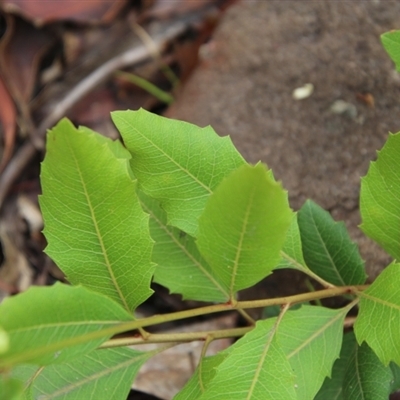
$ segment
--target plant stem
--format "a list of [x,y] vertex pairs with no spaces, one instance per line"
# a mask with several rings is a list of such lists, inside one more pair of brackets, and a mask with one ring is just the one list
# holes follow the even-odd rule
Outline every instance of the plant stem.
[[[233,304],[229,303],[212,305],[189,310],[153,316],[121,324],[115,327],[115,334],[150,326],[183,319],[225,311],[231,311],[252,308],[261,308],[273,305],[280,305],[293,304],[305,302],[349,294],[359,293],[369,287],[369,285],[361,285],[357,286],[344,286],[331,288],[308,293],[304,293],[296,295],[270,299],[266,299],[247,301],[238,301]],[[200,336],[197,340],[204,340],[209,332],[199,332]],[[247,331],[252,329],[252,327],[241,328]],[[236,337],[231,335],[221,337]],[[144,342],[151,343],[140,338]],[[155,333],[148,338],[155,336]],[[216,331],[220,333],[225,331]],[[186,339],[189,340],[195,340],[197,339]],[[226,330],[231,332],[234,330]],[[224,335],[228,335],[227,331]]]
[[237,328],[211,331],[195,332],[168,333],[162,334],[149,334],[146,339],[140,336],[133,337],[112,339],[102,344],[99,348],[105,348],[125,346],[146,344],[153,343],[162,343],[187,342],[199,340],[206,341],[210,338],[213,340],[225,338],[230,338],[243,336],[246,333],[254,328],[254,326],[249,327]]
[[250,325],[254,326],[256,322],[247,312],[242,309],[238,309],[238,311],[242,316]]
[[[362,296],[362,290],[368,289],[369,285],[361,285],[357,286],[345,286],[326,289],[314,292],[278,298],[249,301],[239,301],[234,303],[218,304],[199,308],[161,315],[157,315],[137,320],[125,322],[117,323],[113,326],[106,327],[93,332],[85,333],[79,336],[66,338],[54,343],[48,345],[35,348],[30,351],[30,359],[34,359],[44,354],[48,354],[52,351],[56,351],[83,343],[98,339],[106,336],[110,336],[145,327],[183,319],[225,311],[232,311],[241,309],[265,307],[272,305],[280,305],[300,303],[319,299],[351,294]],[[0,368],[9,368],[14,366],[23,361],[26,361],[26,354],[20,353],[8,356],[5,360],[0,359]],[[357,299],[351,303],[356,304]],[[203,335],[207,334],[203,332]]]

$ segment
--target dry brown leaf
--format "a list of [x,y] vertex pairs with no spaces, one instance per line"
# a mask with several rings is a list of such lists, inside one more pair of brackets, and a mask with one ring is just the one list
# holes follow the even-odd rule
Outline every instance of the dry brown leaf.
[[32,284],[33,276],[33,272],[26,256],[23,251],[23,224],[16,209],[16,202],[9,202],[3,211],[0,217],[0,240],[4,259],[0,267],[0,278],[2,292],[6,286],[13,292],[18,292],[26,290]]
[[43,220],[42,215],[39,209],[37,202],[33,202],[28,196],[22,194],[18,196],[17,203],[18,210],[19,214],[27,223],[32,237],[38,235],[43,228]]
[[44,24],[60,20],[67,20],[82,23],[108,23],[114,19],[125,5],[127,0],[105,0],[75,1],[65,0],[49,1],[44,4],[42,0],[4,0],[1,7],[6,12],[18,14],[31,21],[37,26],[41,26]]
[[143,13],[143,18],[148,18],[160,20],[164,20],[168,19],[181,15],[193,12],[202,9],[206,6],[221,3],[215,0],[201,0],[193,1],[177,0],[173,1],[167,0],[156,0],[152,6],[152,7],[147,10]]
[[48,35],[45,31],[36,29],[28,23],[22,20],[7,15],[7,30],[0,43],[0,66],[2,75],[14,99],[20,107],[27,104],[31,97],[37,77],[38,67],[43,55],[48,49],[53,42],[53,38]]
[[2,155],[1,153],[0,172],[4,169],[10,158],[13,152],[15,142],[16,128],[16,110],[15,105],[5,85],[2,77],[0,75],[0,97],[1,101],[0,114],[0,120],[3,130],[2,128],[3,137],[2,137],[4,148]]
[[366,105],[371,108],[374,108],[375,106],[375,101],[374,96],[370,93],[357,93],[356,96],[357,100],[358,100]]

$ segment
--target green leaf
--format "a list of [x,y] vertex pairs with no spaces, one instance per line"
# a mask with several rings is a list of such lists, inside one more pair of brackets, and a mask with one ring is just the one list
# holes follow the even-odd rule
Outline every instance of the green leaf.
[[142,210],[135,191],[135,183],[132,179],[127,153],[120,149],[121,145],[115,143],[86,128],[78,130],[65,118],[48,134],[46,158],[42,164],[41,181],[43,192],[40,202],[45,224],[44,232],[48,242],[47,252],[64,272],[71,283],[84,285],[117,301],[131,312],[151,294],[150,283],[154,268],[150,260],[153,243],[148,228],[148,216]]
[[119,111],[111,113],[113,120],[121,134],[125,144],[132,155],[131,165],[134,175],[139,179],[139,187],[148,195],[160,201],[163,209],[167,212],[168,224],[177,227],[192,236],[197,237],[198,219],[204,208],[207,199],[224,177],[245,162],[233,145],[229,137],[219,137],[211,127],[201,128],[191,124],[158,116],[141,109],[137,111]]
[[296,385],[297,399],[302,400],[306,400],[313,399],[323,383],[325,378],[330,375],[334,361],[338,358],[342,344],[343,324],[348,308],[333,310],[321,307],[304,305],[299,310],[287,312],[278,328],[277,339],[289,362],[296,377]]
[[390,393],[392,393],[400,389],[400,366],[392,362],[389,364],[393,377],[393,381],[392,379]]
[[395,64],[396,66],[397,71],[400,71],[400,31],[396,30],[398,31],[392,31],[385,33],[381,35],[381,40],[384,47],[388,54]]
[[315,400],[344,400],[343,393],[343,383],[346,372],[346,369],[349,361],[352,356],[352,352],[355,345],[357,345],[355,337],[352,331],[343,335],[343,341],[339,359],[336,360],[333,366],[331,377],[327,377],[318,393],[314,399]]
[[23,385],[22,384],[19,380],[7,377],[4,375],[0,375],[0,400],[22,400]]
[[302,243],[298,222],[298,213],[293,213],[292,221],[287,232],[285,241],[281,253],[281,258],[279,264],[273,269],[283,269],[287,268],[291,269],[295,269],[306,274],[326,287],[332,286],[330,283],[325,281],[310,269],[307,266],[303,256]]
[[274,323],[276,318],[256,322],[256,327],[231,346],[229,354],[216,368],[215,376],[208,385],[200,399],[206,400],[211,399],[216,400],[221,399],[240,400],[244,399],[283,400],[297,399],[294,384],[294,377],[288,360],[276,340]]
[[376,162],[371,162],[367,175],[361,179],[360,209],[362,220],[361,228],[365,234],[372,238],[378,243],[392,256],[397,259],[400,259],[400,157],[400,133],[396,134],[390,134],[386,143],[380,152],[378,152],[378,158]]
[[4,354],[9,348],[9,337],[6,331],[1,327],[0,328],[0,356],[3,352]]
[[355,323],[354,327],[357,340],[360,345],[364,340],[368,344],[377,355],[384,365],[388,365],[391,360],[400,365],[400,337],[399,333],[400,321],[400,264],[394,263],[384,269],[378,277],[367,290],[359,293],[360,300],[359,307],[359,314]]
[[283,400],[297,399],[295,388],[295,379],[290,365],[283,351],[276,340],[274,326],[275,318],[262,321],[258,321],[255,328],[231,346],[229,355],[217,366],[215,376],[209,384],[200,399],[207,400],[211,399],[216,400],[221,399],[240,400],[244,399]]
[[364,343],[359,347],[356,342],[353,348],[352,355],[348,363],[346,371],[344,375],[343,396],[344,400],[386,400],[389,398],[391,382],[393,376],[389,366],[385,367],[379,360],[373,351]]
[[94,338],[89,335],[108,327],[113,327],[124,321],[132,321],[133,317],[118,304],[109,298],[81,287],[73,287],[59,283],[49,287],[32,287],[25,292],[14,297],[5,299],[0,306],[0,324],[6,331],[9,336],[9,349],[0,357],[0,368],[23,363],[32,363],[40,365],[45,365],[53,363],[60,363],[91,351],[109,338],[112,334],[106,333]]
[[208,387],[210,383],[215,376],[216,372],[216,369],[228,355],[231,349],[229,348],[213,356],[206,357],[201,360],[201,364],[197,368],[195,372],[190,379],[186,384],[182,390],[174,397],[174,400],[197,400]]
[[194,240],[190,235],[186,234],[177,228],[167,225],[167,219],[165,211],[160,208],[158,201],[147,196],[140,192],[140,196],[142,207],[150,216],[150,232],[155,243],[153,251],[153,261],[157,264],[154,277],[154,281],[170,289],[171,293],[178,293],[182,295],[184,299],[213,302],[224,302],[228,300],[229,296],[227,292],[224,288],[215,278],[212,274],[211,268],[200,254]]
[[302,248],[301,238],[299,229],[297,217],[297,213],[293,213],[292,220],[286,235],[285,241],[281,253],[281,259],[278,265],[275,269],[287,268],[296,269],[301,271],[307,273],[309,270],[304,260]]
[[209,199],[199,221],[199,233],[197,243],[200,252],[210,265],[216,278],[228,289],[232,298],[237,291],[253,285],[269,274],[279,261],[281,249],[292,218],[292,212],[288,205],[287,194],[279,183],[275,182],[262,164],[258,164],[254,167],[246,164],[240,167],[221,183]]
[[[330,375],[332,366],[339,355],[342,343],[343,322],[349,308],[334,310],[321,307],[303,305],[299,310],[286,312],[277,330],[276,340],[290,364],[290,370],[297,376],[290,381],[290,386],[295,387],[296,399],[306,400],[313,399],[324,381],[325,377]],[[216,385],[213,379],[218,377],[219,366],[225,359],[227,376],[229,365],[232,373],[236,374],[234,366],[236,361],[236,357],[230,358],[230,354],[235,354],[236,345],[232,345],[228,352],[218,354],[219,358],[204,358],[201,374],[203,387],[205,391],[205,398],[212,398],[207,388]],[[198,368],[188,383],[176,399],[197,399],[202,392],[199,380],[200,373]],[[240,347],[242,352],[247,352],[242,354],[243,360],[237,373],[244,373],[247,369],[252,370],[257,355],[263,353],[261,348],[249,350],[245,347]],[[276,321],[276,317],[257,323],[257,330],[260,323],[264,326],[263,339],[265,343],[267,337]],[[269,380],[262,381],[260,377],[258,384],[270,390],[269,384],[274,385],[271,380],[280,380],[278,372]],[[221,382],[221,390],[231,383]],[[266,398],[264,393],[258,392],[259,398]],[[244,337],[250,340],[250,332]],[[249,359],[249,364],[245,364],[247,355]],[[226,399],[232,396],[227,394]],[[270,361],[274,366],[275,361]],[[235,390],[241,390],[239,386]],[[236,375],[235,379],[239,379]],[[207,393],[210,397],[206,397]]]
[[[130,160],[131,156],[129,152],[122,144],[118,139],[114,141],[107,137],[97,133],[89,128],[84,126],[79,126],[78,131],[89,136],[93,136],[98,142],[99,144],[103,145],[107,145],[113,153],[116,158],[120,158]],[[132,172],[130,168],[129,167],[129,171]]]
[[308,200],[303,206],[298,213],[298,220],[302,241],[303,254],[306,264],[312,271],[325,280],[335,285],[355,285],[364,283],[366,278],[364,263],[359,254],[357,246],[350,238],[343,222],[335,222],[327,211],[324,210],[312,201]]
[[40,369],[34,366],[26,365],[16,367],[12,374],[28,384],[26,391],[33,399],[42,399],[73,400],[77,399],[94,400],[100,399],[125,400],[128,394],[133,381],[140,368],[154,353],[144,353],[126,348],[107,349],[95,350],[68,363],[48,366]]

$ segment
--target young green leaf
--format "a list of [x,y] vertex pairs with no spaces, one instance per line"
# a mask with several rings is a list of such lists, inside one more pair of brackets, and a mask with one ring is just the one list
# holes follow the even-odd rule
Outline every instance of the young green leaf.
[[25,292],[14,297],[5,299],[0,306],[0,324],[5,330],[9,336],[9,349],[0,356],[0,369],[22,363],[33,363],[39,365],[45,365],[53,363],[60,363],[91,351],[110,337],[111,333],[105,333],[101,336],[93,338],[91,334],[107,327],[112,327],[124,322],[133,320],[132,316],[118,304],[109,298],[81,287],[73,287],[58,283],[50,287],[32,287]]
[[354,285],[364,283],[366,278],[364,263],[359,254],[357,245],[351,241],[343,222],[335,222],[327,211],[324,210],[312,201],[308,200],[303,206],[298,213],[298,220],[301,236],[304,259],[308,267],[315,273],[326,281],[336,285]]
[[326,308],[304,305],[299,310],[287,312],[283,318],[277,332],[277,340],[290,363],[292,369],[296,377],[296,387],[297,399],[302,400],[313,399],[323,383],[325,378],[330,375],[334,361],[338,358],[342,344],[343,322],[346,315],[349,310],[346,307],[338,310],[331,310]]
[[140,189],[150,196],[160,201],[163,209],[167,212],[168,224],[177,227],[192,236],[197,237],[198,219],[204,208],[207,199],[224,177],[245,162],[233,145],[229,137],[219,137],[211,127],[201,128],[191,124],[158,116],[141,109],[137,111],[118,111],[112,113],[112,119],[120,132],[127,148],[132,153],[131,166],[134,174],[138,179]]
[[245,164],[235,171],[220,184],[208,201],[205,209],[199,220],[199,232],[197,244],[201,254],[207,260],[219,282],[228,290],[231,299],[237,291],[253,285],[269,274],[279,261],[281,249],[292,218],[292,212],[288,204],[287,195],[279,183],[275,182],[262,164],[258,164],[254,167]]
[[52,365],[40,369],[31,365],[23,365],[14,369],[13,376],[18,378],[27,384],[25,391],[28,396],[34,399],[72,400],[79,399],[100,399],[125,400],[128,394],[133,381],[140,368],[154,353],[145,353],[125,348],[95,350],[68,363]]
[[356,342],[353,348],[352,355],[349,360],[344,376],[343,393],[343,398],[347,400],[363,399],[380,400],[386,400],[389,398],[391,382],[393,376],[389,366],[384,366],[372,350],[364,343],[359,347]]
[[189,235],[184,233],[177,228],[167,225],[167,217],[165,211],[161,209],[158,201],[147,196],[140,192],[139,195],[143,209],[150,215],[150,232],[155,243],[153,251],[153,261],[157,264],[154,277],[154,281],[168,288],[173,293],[178,293],[182,295],[184,299],[213,302],[224,302],[228,300],[229,296],[227,292],[224,288],[215,278],[212,274],[211,268],[200,254],[193,238]]
[[395,30],[397,31],[393,31],[387,32],[381,35],[381,41],[385,49],[395,64],[396,66],[397,71],[400,71],[400,30]]
[[215,376],[208,385],[200,399],[205,400],[211,399],[215,400],[222,399],[241,400],[245,399],[282,400],[297,399],[295,388],[295,378],[290,365],[283,351],[276,340],[274,323],[276,318],[258,321],[255,328],[231,346],[229,354],[216,368]]
[[343,340],[342,347],[340,353],[339,359],[336,360],[333,366],[331,376],[326,378],[321,388],[314,399],[315,400],[344,400],[343,393],[343,383],[345,376],[347,366],[349,361],[352,356],[352,352],[354,347],[357,343],[353,332],[343,334]]
[[86,128],[78,130],[65,118],[48,134],[46,158],[42,164],[41,181],[43,194],[39,199],[45,223],[44,233],[48,241],[47,252],[64,272],[71,283],[84,285],[117,301],[131,312],[151,294],[150,283],[154,268],[151,262],[151,253],[153,244],[148,227],[148,215],[144,213],[139,203],[131,175],[127,153],[107,139]]
[[360,299],[359,310],[359,314],[355,323],[354,327],[357,340],[360,344],[365,340],[368,344],[377,355],[384,365],[388,365],[391,360],[400,365],[400,337],[399,333],[400,319],[400,264],[394,263],[384,269],[383,271],[367,290],[359,293]]
[[400,171],[400,133],[396,134],[390,134],[386,143],[378,155],[377,161],[371,163],[367,175],[361,179],[360,210],[362,218],[361,230],[378,243],[392,256],[400,260],[400,181],[399,177]]

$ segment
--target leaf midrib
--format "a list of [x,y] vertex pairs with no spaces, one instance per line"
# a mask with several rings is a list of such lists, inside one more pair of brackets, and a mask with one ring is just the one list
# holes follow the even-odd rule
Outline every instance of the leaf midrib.
[[330,263],[332,268],[332,270],[339,280],[342,285],[345,285],[345,283],[333,259],[322,237],[318,226],[314,218],[314,215],[311,209],[310,210],[311,218],[317,233],[317,235],[322,247],[325,252]]
[[112,269],[111,263],[108,257],[107,250],[103,240],[95,213],[94,208],[91,201],[89,193],[87,190],[86,184],[81,171],[79,161],[76,157],[74,150],[69,141],[67,141],[71,152],[82,187],[84,195],[88,204],[91,216],[94,226],[104,259],[106,267],[110,276],[112,282],[117,293],[120,298],[122,303],[127,310],[131,312],[129,305],[128,305]]
[[155,148],[173,164],[176,166],[188,176],[196,183],[204,189],[210,194],[214,193],[213,192],[211,188],[207,185],[202,182],[194,175],[187,169],[177,162],[167,153],[155,143],[146,136],[141,133],[135,126],[130,124],[126,119],[124,119],[126,124],[134,131],[144,140],[151,144]]
[[243,219],[242,227],[239,238],[238,244],[236,248],[237,249],[233,266],[230,287],[230,296],[233,298],[235,291],[234,289],[236,277],[239,266],[239,262],[242,250],[242,247],[247,226],[248,225],[249,217],[255,194],[255,189],[254,187],[249,197],[245,213]]

